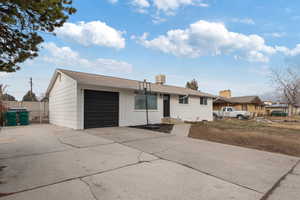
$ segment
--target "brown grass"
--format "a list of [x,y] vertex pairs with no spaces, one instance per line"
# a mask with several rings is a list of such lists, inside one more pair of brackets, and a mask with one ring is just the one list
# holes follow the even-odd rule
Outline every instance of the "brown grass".
[[220,121],[208,122],[204,122],[193,124],[189,133],[189,137],[200,139],[227,144],[239,146],[272,152],[285,154],[293,156],[300,156],[300,131],[293,126],[299,126],[300,124],[287,124],[282,127],[272,127],[274,123],[268,124],[270,123],[265,123],[252,121],[230,120],[218,120]]

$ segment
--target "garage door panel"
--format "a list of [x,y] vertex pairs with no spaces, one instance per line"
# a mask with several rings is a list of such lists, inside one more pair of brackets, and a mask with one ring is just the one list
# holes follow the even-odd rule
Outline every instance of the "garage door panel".
[[94,128],[103,127],[118,126],[119,116],[119,93],[115,92],[96,91],[90,90],[85,90],[84,95],[84,128]]

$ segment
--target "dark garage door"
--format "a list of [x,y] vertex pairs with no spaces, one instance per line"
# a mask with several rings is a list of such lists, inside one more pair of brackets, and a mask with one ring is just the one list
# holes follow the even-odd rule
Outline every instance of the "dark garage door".
[[84,128],[92,128],[107,127],[118,126],[119,116],[119,93],[113,92],[108,92],[88,90],[84,90]]

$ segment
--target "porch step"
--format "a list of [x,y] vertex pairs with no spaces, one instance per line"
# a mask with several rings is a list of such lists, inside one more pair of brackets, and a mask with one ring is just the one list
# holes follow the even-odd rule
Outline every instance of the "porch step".
[[161,123],[168,124],[182,124],[185,122],[180,119],[176,118],[164,117],[166,118],[163,118],[161,119]]

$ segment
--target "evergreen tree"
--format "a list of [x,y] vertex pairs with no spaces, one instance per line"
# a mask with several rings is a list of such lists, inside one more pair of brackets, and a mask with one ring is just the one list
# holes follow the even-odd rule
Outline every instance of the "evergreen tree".
[[72,0],[1,0],[0,3],[0,71],[13,72],[21,68],[17,65],[28,59],[36,57],[38,54],[38,45],[44,41],[40,34],[43,32],[52,33],[56,27],[62,27],[70,15],[76,12],[75,8],[71,7]]
[[15,97],[11,95],[6,93],[6,94],[3,95],[1,99],[1,100],[6,101],[16,101]]
[[37,102],[38,100],[34,92],[28,91],[23,97],[22,101],[33,101]]
[[194,90],[198,90],[198,84],[197,80],[194,79],[192,80],[189,82],[189,80],[186,84],[186,88],[189,88]]

